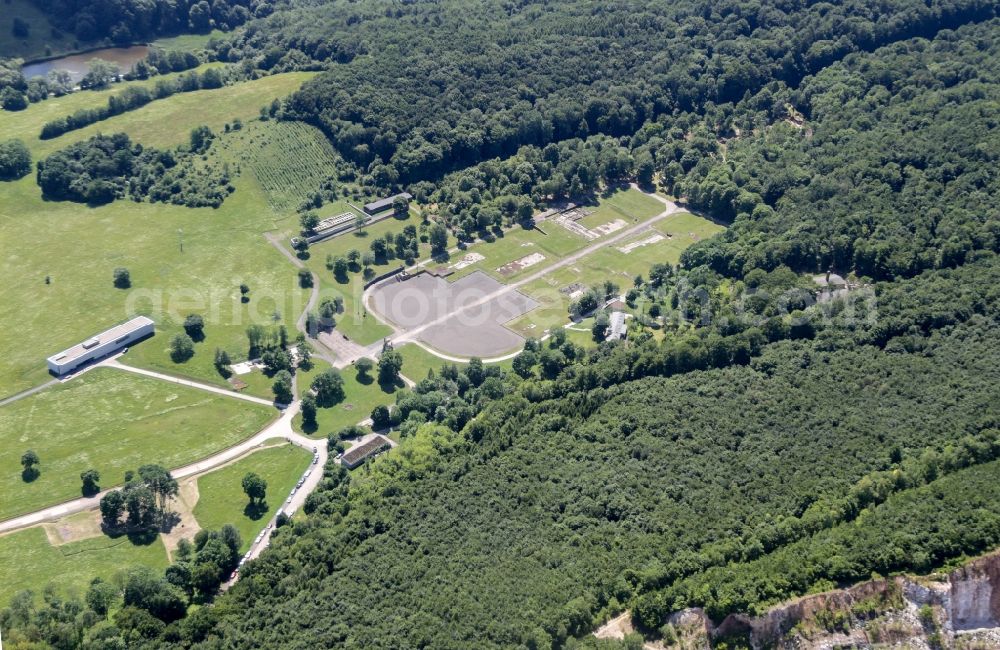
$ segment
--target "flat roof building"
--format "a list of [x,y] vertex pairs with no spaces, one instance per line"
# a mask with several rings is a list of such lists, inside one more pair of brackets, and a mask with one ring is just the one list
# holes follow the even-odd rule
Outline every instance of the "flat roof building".
[[341,459],[341,463],[349,469],[353,469],[385,449],[391,446],[389,440],[380,435],[376,434],[366,442],[355,446],[346,452]]
[[367,214],[372,215],[379,213],[391,208],[394,200],[398,197],[402,197],[408,201],[412,199],[412,197],[408,192],[403,192],[393,196],[366,204],[362,207]]
[[89,362],[106,356],[130,344],[153,334],[155,329],[154,323],[149,317],[139,316],[126,321],[50,357],[47,360],[49,371],[56,375],[64,375],[77,369]]

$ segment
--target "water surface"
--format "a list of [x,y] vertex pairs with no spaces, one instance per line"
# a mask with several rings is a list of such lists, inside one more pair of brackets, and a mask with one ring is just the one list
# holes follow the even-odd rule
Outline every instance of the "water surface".
[[95,58],[118,64],[122,73],[128,72],[133,65],[147,55],[149,47],[145,45],[135,45],[130,47],[114,48],[105,48],[29,64],[22,67],[22,72],[26,78],[47,75],[50,70],[59,69],[68,71],[74,83],[78,83],[85,76],[89,69],[88,65],[89,61]]

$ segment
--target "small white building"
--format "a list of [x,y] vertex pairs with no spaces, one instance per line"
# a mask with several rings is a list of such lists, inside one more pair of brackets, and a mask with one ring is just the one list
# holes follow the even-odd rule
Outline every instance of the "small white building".
[[79,368],[88,362],[104,357],[130,344],[153,334],[155,329],[154,322],[150,318],[143,316],[138,316],[111,328],[70,348],[51,356],[47,360],[49,371],[56,375],[64,375]]

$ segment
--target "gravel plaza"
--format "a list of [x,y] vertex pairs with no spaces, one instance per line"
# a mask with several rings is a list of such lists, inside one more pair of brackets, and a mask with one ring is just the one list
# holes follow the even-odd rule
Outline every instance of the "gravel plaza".
[[[372,307],[380,314],[405,331],[435,321],[500,289],[505,285],[478,271],[452,283],[425,273],[402,280],[394,277],[381,283],[372,294]],[[428,345],[444,353],[458,356],[487,358],[515,350],[523,345],[524,338],[502,325],[534,308],[539,303],[518,291],[511,291],[479,305],[462,311],[438,324],[419,333],[418,338]]]

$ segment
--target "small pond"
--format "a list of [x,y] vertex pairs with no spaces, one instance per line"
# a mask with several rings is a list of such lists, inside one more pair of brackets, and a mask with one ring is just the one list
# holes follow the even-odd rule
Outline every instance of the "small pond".
[[149,47],[145,45],[135,45],[128,47],[99,49],[29,64],[23,66],[22,72],[27,79],[36,76],[45,76],[50,70],[61,69],[69,72],[74,83],[78,83],[88,71],[88,62],[95,58],[118,64],[122,73],[128,72],[133,65],[147,55]]

